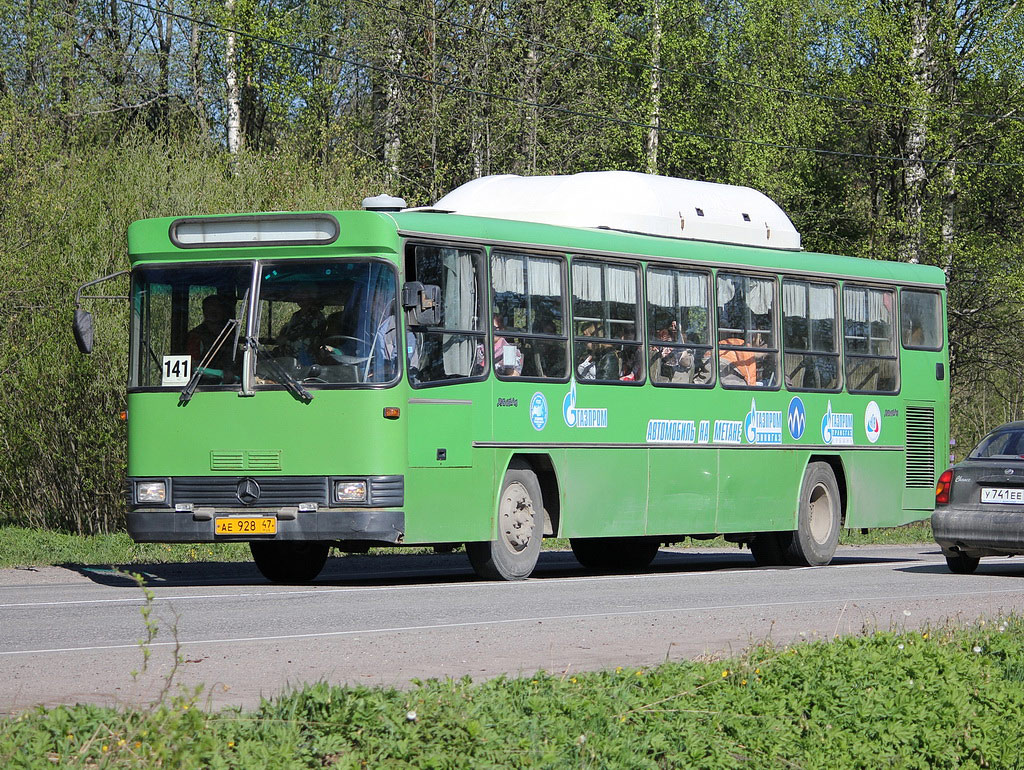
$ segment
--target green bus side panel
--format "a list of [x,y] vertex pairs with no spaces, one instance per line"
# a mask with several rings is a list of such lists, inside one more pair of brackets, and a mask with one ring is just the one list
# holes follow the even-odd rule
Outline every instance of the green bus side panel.
[[711,533],[716,531],[718,460],[718,451],[713,449],[698,449],[667,447],[660,447],[649,450],[649,489],[647,534]]
[[606,448],[585,448],[568,451],[560,480],[566,492],[562,515],[563,537],[603,537],[636,535],[645,532],[646,520],[648,450],[643,448],[618,449]]
[[804,468],[806,453],[797,451],[734,449],[723,449],[719,452],[717,532],[724,533],[777,530],[790,530],[795,529],[797,496]]
[[898,451],[872,451],[846,455],[844,468],[847,480],[848,498],[845,524],[847,528],[862,528],[898,526],[923,518],[920,512],[904,510],[900,505],[903,492],[903,454]]
[[479,452],[472,468],[410,468],[406,476],[406,544],[484,541],[494,539],[494,520],[496,505],[491,492],[493,471],[490,457],[494,452]]
[[422,399],[414,396],[408,402],[409,468],[457,468],[471,467],[473,461],[472,440],[474,433],[474,414],[476,410],[470,399]]

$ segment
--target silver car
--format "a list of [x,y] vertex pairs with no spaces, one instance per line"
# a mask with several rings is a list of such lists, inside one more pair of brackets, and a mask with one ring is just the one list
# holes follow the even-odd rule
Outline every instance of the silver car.
[[1004,424],[986,435],[966,459],[941,474],[936,487],[936,507],[931,519],[933,535],[942,550],[951,571],[964,574],[975,572],[981,556],[1009,556],[1024,553],[1024,421]]

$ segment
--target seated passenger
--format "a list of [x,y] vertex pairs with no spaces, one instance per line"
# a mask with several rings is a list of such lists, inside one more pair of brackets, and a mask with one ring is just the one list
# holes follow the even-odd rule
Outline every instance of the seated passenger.
[[[212,294],[205,297],[202,302],[203,321],[188,332],[186,344],[188,354],[192,357],[192,367],[198,366],[206,356],[233,313],[229,300],[221,296]],[[221,346],[214,358],[207,364],[207,376],[220,376],[225,383],[234,381],[234,376],[231,371],[233,354],[231,340],[226,340]]]
[[295,311],[290,319],[281,328],[276,338],[277,347],[274,355],[294,357],[299,365],[308,366],[314,364],[314,353],[325,335],[326,321],[322,312],[322,303],[314,297],[305,297],[298,300],[299,309]]
[[503,376],[518,376],[522,373],[523,365],[523,353],[518,347],[505,339],[506,338],[498,333],[505,330],[504,320],[500,314],[495,313],[492,320],[494,332],[493,355],[493,363],[496,374]]
[[765,353],[733,349],[721,349],[725,346],[749,347],[743,336],[729,336],[724,331],[719,343],[720,374],[723,385],[757,386],[757,363],[764,357]]

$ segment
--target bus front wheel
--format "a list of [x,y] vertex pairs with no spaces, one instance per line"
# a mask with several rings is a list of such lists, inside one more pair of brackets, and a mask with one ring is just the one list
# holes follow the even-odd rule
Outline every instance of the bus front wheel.
[[533,571],[538,560],[544,528],[543,498],[536,476],[528,467],[521,465],[511,465],[505,474],[497,510],[497,539],[492,541],[466,543],[466,549],[471,565],[479,577],[490,580],[519,580],[527,578]]
[[273,583],[306,583],[316,578],[323,569],[329,553],[330,544],[321,542],[286,541],[250,541],[250,548],[255,564],[262,575]]

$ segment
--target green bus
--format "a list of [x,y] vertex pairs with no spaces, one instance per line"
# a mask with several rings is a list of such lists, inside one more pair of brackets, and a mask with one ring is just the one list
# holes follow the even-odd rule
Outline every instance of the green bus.
[[[549,177],[484,176],[450,193],[428,209],[407,209],[403,200],[381,196],[364,201],[364,210],[161,218],[138,221],[129,228],[131,336],[128,388],[128,531],[137,542],[248,541],[258,570],[271,581],[308,581],[320,574],[331,547],[354,553],[375,546],[465,546],[473,569],[485,579],[524,579],[536,568],[542,537],[567,537],[580,564],[596,570],[639,570],[650,564],[662,544],[720,535],[750,549],[758,564],[825,565],[833,558],[841,528],[888,527],[929,517],[949,440],[945,273],[933,267],[804,252],[791,221],[770,199],[750,189],[616,171]],[[75,328],[80,349],[92,349],[92,322],[78,291]]]

